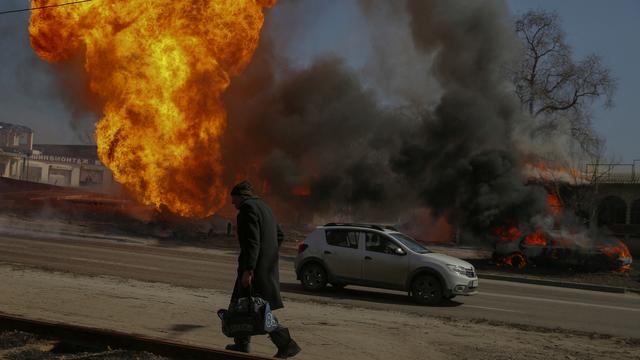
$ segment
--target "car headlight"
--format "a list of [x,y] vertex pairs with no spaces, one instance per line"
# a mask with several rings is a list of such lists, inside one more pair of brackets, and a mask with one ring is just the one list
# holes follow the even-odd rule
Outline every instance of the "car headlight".
[[453,272],[461,275],[466,276],[466,269],[462,266],[447,264],[448,269]]

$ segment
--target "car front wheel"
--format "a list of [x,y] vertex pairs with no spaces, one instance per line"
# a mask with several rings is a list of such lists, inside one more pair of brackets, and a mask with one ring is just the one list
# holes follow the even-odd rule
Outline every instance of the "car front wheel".
[[301,271],[301,283],[304,289],[308,291],[317,291],[322,289],[326,287],[327,281],[327,276],[326,272],[322,266],[316,263],[309,263],[311,264],[304,265]]
[[417,303],[425,305],[435,305],[440,303],[443,298],[443,294],[442,287],[439,280],[434,275],[420,275],[412,282],[411,293],[412,297]]

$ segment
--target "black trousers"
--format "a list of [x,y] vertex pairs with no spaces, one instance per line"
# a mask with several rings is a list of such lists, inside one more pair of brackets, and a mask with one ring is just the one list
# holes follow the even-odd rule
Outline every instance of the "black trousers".
[[[276,317],[274,315],[274,318],[278,324],[277,328],[269,334],[270,339],[278,349],[286,347],[292,340],[288,328],[282,326]],[[249,290],[243,287],[241,283],[242,274],[239,270],[234,286],[234,290],[231,299],[231,303],[237,302],[239,298],[250,296]],[[234,344],[249,344],[252,337],[248,336],[246,337],[238,337],[234,338]]]

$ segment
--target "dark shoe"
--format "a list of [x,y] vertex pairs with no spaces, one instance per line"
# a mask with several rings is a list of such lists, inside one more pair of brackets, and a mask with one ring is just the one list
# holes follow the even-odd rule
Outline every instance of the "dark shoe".
[[285,359],[288,358],[293,357],[298,354],[301,350],[301,349],[294,340],[290,340],[289,344],[282,348],[279,348],[278,352],[273,356],[276,358],[281,358]]
[[246,344],[233,344],[227,345],[225,349],[227,350],[241,352],[245,353],[249,353],[250,351],[250,344],[248,343],[244,343]]
[[287,328],[283,327],[279,327],[278,329],[270,333],[270,337],[271,341],[275,344],[279,351],[273,356],[276,358],[287,358],[292,357],[299,353],[301,349],[293,339],[291,339],[290,334]]

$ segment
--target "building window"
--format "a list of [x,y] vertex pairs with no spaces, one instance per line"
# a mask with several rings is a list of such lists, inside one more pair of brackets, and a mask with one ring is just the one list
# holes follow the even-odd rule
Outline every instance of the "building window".
[[80,179],[79,184],[82,186],[92,186],[99,185],[103,184],[103,170],[94,170],[81,168],[80,172]]
[[33,182],[41,182],[42,180],[42,168],[37,166],[28,166],[27,180]]
[[49,173],[49,183],[53,185],[62,186],[71,186],[71,170],[61,169],[50,168]]
[[27,146],[29,142],[29,140],[30,134],[20,134],[18,137],[18,141],[20,146]]

